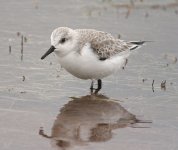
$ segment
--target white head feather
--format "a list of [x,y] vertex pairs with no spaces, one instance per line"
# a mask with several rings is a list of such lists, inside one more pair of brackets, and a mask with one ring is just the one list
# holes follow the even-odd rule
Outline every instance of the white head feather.
[[61,27],[57,28],[52,32],[51,37],[51,45],[55,47],[55,51],[54,52],[60,57],[64,56],[73,51],[77,49],[78,48],[76,48],[78,44],[77,45],[78,39],[78,34],[75,30],[65,27]]

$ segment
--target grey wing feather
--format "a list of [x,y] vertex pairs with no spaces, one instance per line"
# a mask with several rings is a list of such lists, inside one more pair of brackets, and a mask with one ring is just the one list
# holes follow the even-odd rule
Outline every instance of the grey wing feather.
[[81,37],[80,40],[80,44],[83,48],[83,45],[87,42],[91,44],[91,48],[93,49],[94,53],[96,53],[98,55],[99,59],[103,60],[111,57],[115,55],[120,53],[121,52],[128,50],[132,48],[134,44],[127,42],[123,41],[119,39],[114,38],[111,34],[95,30],[89,29],[79,29],[76,31],[80,32]]
[[130,45],[123,41],[117,39],[114,39],[110,40],[105,40],[99,43],[95,41],[94,40],[91,44],[91,46],[95,53],[96,52],[98,54],[99,58],[106,58],[106,59],[111,57],[122,52],[130,49],[131,45]]

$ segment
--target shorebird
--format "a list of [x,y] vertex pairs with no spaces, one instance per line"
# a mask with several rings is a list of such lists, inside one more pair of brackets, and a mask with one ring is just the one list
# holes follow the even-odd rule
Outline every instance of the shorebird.
[[[145,41],[124,41],[114,37],[110,34],[105,32],[99,31],[92,29],[73,29],[66,27],[59,27],[54,30],[51,35],[51,46],[47,52],[40,58],[43,59],[51,53],[54,52],[58,57],[60,65],[70,73],[76,77],[83,79],[90,79],[92,80],[90,88],[91,92],[97,94],[102,87],[102,79],[112,74],[117,71],[124,66],[127,61],[127,58],[131,52],[131,51],[136,49],[145,43]],[[92,88],[95,80],[99,83],[96,89]]]

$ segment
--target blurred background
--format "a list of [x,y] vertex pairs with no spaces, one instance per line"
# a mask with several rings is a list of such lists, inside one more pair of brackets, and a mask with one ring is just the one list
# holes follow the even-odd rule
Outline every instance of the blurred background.
[[[172,0],[81,0],[69,1],[61,0],[0,0],[0,7],[0,98],[0,144],[2,150],[8,150],[12,149],[19,150],[44,149],[42,150],[57,149],[115,149],[136,150],[141,149],[150,150],[174,150],[178,149],[177,139],[178,137],[178,104],[177,100],[178,94],[178,68],[177,64],[178,50],[177,42],[178,38],[178,0]],[[58,63],[54,54],[53,54],[43,61],[39,59],[50,46],[50,34],[56,27],[66,26],[74,29],[83,28],[91,28],[111,33],[115,37],[125,40],[141,40],[154,41],[148,43],[129,57],[127,66],[114,75],[104,79],[102,92],[100,93],[108,97],[100,98],[108,101],[113,100],[120,104],[117,108],[108,107],[111,103],[106,103],[106,108],[115,110],[122,110],[111,112],[112,116],[123,116],[128,119],[124,112],[132,113],[131,122],[124,124],[125,128],[121,128],[118,125],[118,118],[110,120],[111,116],[107,115],[107,111],[101,110],[100,117],[93,122],[82,121],[78,119],[75,125],[78,126],[82,122],[84,127],[81,132],[85,135],[89,132],[91,126],[92,130],[102,128],[107,129],[108,125],[117,124],[117,129],[115,126],[106,130],[100,130],[98,131],[109,133],[114,128],[113,135],[108,140],[97,142],[82,136],[84,143],[79,143],[68,144],[67,139],[59,140],[62,137],[56,136],[51,136],[55,133],[54,126],[56,127],[56,117],[61,115],[69,101],[74,101],[68,97],[84,97],[89,94],[90,81],[77,79],[65,71]],[[150,128],[134,128],[127,124],[137,123],[136,118],[143,120],[148,120],[153,123],[146,125]],[[68,111],[70,115],[76,114],[80,115],[86,111],[77,109],[73,111],[73,104]],[[40,127],[44,128],[40,133],[46,132],[52,138],[44,138],[38,134]],[[95,110],[84,117],[85,118],[95,116]],[[66,125],[64,120],[71,119],[65,116],[61,121]],[[77,104],[82,107],[79,100]],[[97,128],[92,126],[97,123]],[[58,145],[52,142],[58,141]],[[62,145],[71,145],[69,146],[60,146]]]

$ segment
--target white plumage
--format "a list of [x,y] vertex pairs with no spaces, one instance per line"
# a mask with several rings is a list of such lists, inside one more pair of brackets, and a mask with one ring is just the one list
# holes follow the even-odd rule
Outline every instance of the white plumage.
[[[96,94],[101,88],[101,79],[112,74],[125,65],[126,60],[132,50],[145,43],[141,41],[139,42],[126,42],[122,40],[113,37],[111,34],[91,29],[78,29],[74,30],[66,27],[59,27],[52,32],[51,37],[51,48],[43,55],[41,59],[43,59],[52,52],[54,51],[57,56],[62,67],[66,69],[70,73],[75,76],[79,78],[84,79],[98,80],[98,87],[95,92]],[[91,88],[93,92],[93,81],[92,83]]]

